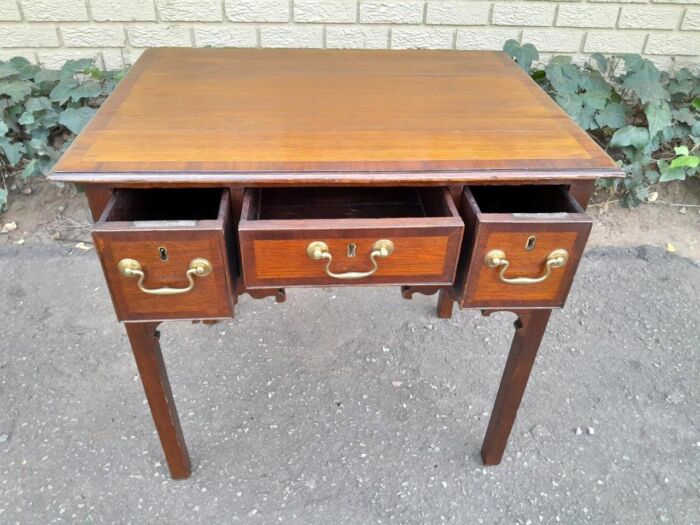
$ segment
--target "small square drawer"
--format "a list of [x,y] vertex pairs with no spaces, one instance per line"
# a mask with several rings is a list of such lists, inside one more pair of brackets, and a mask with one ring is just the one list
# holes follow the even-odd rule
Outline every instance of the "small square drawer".
[[572,197],[565,186],[526,186],[481,186],[465,187],[461,207],[468,233],[465,237],[462,282],[457,285],[460,307],[467,308],[512,307],[560,307],[564,304],[593,222]]
[[330,285],[453,284],[463,230],[463,222],[446,188],[341,188],[277,188],[249,189],[245,192],[239,226],[239,239],[243,277],[247,288],[259,288]]
[[103,268],[118,319],[122,321],[184,319],[211,319],[231,317],[233,313],[233,285],[236,270],[231,266],[236,257],[228,253],[232,250],[233,235],[228,191],[219,189],[149,189],[143,190],[117,189],[113,193],[101,217],[94,227],[92,234]]

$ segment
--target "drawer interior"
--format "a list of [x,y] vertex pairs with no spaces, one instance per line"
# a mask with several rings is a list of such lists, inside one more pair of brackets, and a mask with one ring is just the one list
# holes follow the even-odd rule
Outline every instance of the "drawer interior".
[[453,214],[445,202],[443,188],[408,188],[404,187],[386,188],[355,188],[351,187],[335,188],[315,187],[317,188],[264,188],[256,191],[255,200],[248,213],[247,220],[288,220],[311,219],[359,219],[433,217],[449,217]]
[[110,204],[106,209],[100,221],[107,222],[137,221],[141,222],[158,221],[181,221],[216,220],[219,215],[222,197],[222,190],[217,188],[191,189],[117,189]]
[[570,195],[566,186],[556,185],[520,185],[516,186],[470,186],[469,188],[480,213],[578,213],[583,211]]

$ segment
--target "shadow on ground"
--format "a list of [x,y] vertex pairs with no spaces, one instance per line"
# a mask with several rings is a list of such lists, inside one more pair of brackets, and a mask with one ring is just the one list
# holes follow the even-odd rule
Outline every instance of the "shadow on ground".
[[287,304],[241,299],[235,320],[211,326],[174,323],[162,325],[162,345],[195,470],[191,480],[170,481],[122,327],[116,323],[96,257],[55,245],[0,246],[0,327],[0,523],[272,523],[631,523],[691,523],[700,521],[698,359],[700,344],[700,268],[697,263],[651,248],[593,250],[584,259],[566,309],[553,315],[502,465],[483,469],[478,453],[510,341],[513,316],[505,313],[482,319],[476,311],[457,311],[451,321],[434,318],[435,296],[403,301],[397,288],[289,290]]

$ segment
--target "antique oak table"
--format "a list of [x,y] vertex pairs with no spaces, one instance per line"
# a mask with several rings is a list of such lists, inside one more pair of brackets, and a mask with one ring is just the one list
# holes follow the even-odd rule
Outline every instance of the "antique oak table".
[[400,285],[403,295],[438,293],[438,317],[451,317],[453,303],[487,313],[502,309],[516,313],[515,334],[481,452],[485,465],[499,464],[552,309],[564,304],[592,224],[584,211],[596,177],[621,175],[616,165],[537,85],[504,54],[498,52],[215,49],[151,49],[144,53],[58,163],[51,180],[84,184],[94,222],[93,236],[118,319],[123,320],[172,477],[188,478],[191,467],[159,345],[158,323],[171,319],[213,321],[232,317],[239,294],[285,300],[285,287]]

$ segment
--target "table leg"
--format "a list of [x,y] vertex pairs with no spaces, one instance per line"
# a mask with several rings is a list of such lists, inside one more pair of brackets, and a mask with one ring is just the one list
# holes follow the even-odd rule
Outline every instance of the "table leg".
[[447,319],[451,318],[453,312],[454,300],[449,290],[443,288],[439,292],[438,299],[438,303],[437,310],[438,318]]
[[527,384],[532,367],[552,310],[543,309],[517,312],[518,318],[515,323],[516,330],[484,440],[481,450],[482,461],[486,465],[496,465],[500,463],[520,404]]
[[176,409],[159,343],[159,333],[156,329],[159,323],[151,322],[125,323],[126,330],[136,362],[151,412],[171,474],[173,479],[184,479],[189,477],[191,473],[191,465]]

